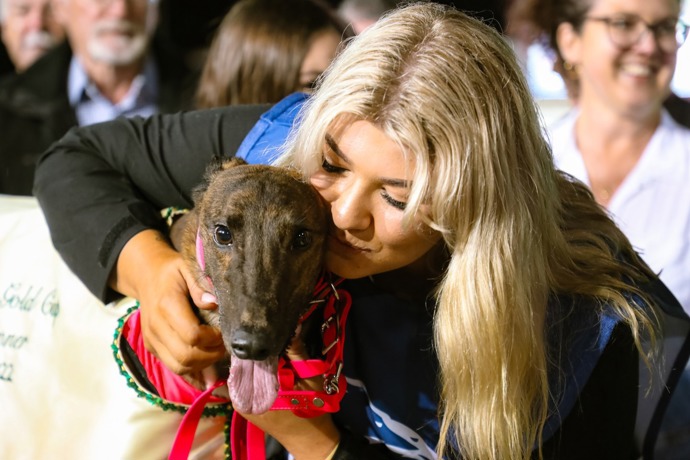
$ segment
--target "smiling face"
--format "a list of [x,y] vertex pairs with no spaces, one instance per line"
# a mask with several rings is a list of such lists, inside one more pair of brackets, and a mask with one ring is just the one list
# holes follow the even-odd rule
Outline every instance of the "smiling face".
[[359,278],[394,270],[412,264],[430,251],[440,239],[440,235],[424,226],[418,220],[403,226],[403,213],[410,189],[415,166],[413,161],[406,159],[399,146],[388,137],[374,124],[364,121],[356,121],[338,132],[330,131],[324,144],[322,167],[311,176],[311,183],[330,206],[333,225],[329,236],[326,265],[329,270],[346,278]]
[[[575,66],[580,82],[580,102],[584,104],[594,103],[611,108],[619,113],[636,116],[645,116],[658,111],[663,101],[667,97],[676,62],[676,53],[662,51],[653,33],[648,28],[636,43],[627,47],[622,47],[612,42],[606,22],[598,20],[585,20],[579,32],[575,31],[570,24],[561,25],[567,30],[559,36],[559,45],[565,60]],[[587,18],[623,18],[638,17],[648,24],[655,25],[665,21],[675,22],[679,14],[678,0],[595,0],[587,14]]]
[[69,40],[74,52],[82,59],[89,59],[116,66],[126,66],[134,64],[145,54],[155,21],[157,3],[144,0],[55,0],[56,13],[65,26]]

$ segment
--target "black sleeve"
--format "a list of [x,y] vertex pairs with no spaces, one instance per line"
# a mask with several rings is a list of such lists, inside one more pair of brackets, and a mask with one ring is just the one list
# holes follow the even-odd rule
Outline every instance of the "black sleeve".
[[[572,411],[564,420],[559,430],[542,446],[543,460],[575,460],[588,459],[629,460],[637,457],[634,442],[634,431],[637,408],[638,392],[638,375],[639,357],[628,326],[618,325],[614,331],[610,341],[582,391]],[[533,458],[537,459],[536,452]]]
[[191,203],[190,190],[199,183],[210,159],[219,155],[232,156],[248,132],[268,106],[234,106],[225,108],[166,115],[157,115],[150,118],[118,119],[114,121],[71,130],[42,156],[37,166],[33,191],[45,215],[54,245],[70,268],[96,296],[105,301],[113,300],[115,294],[107,286],[107,280],[123,246],[135,234],[147,228],[156,228],[161,225],[160,210],[169,206],[190,207]]

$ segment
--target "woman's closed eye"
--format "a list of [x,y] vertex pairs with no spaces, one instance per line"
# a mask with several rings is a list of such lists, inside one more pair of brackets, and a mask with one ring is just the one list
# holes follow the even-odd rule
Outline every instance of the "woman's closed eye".
[[[322,164],[321,166],[324,172],[328,174],[340,175],[348,171],[348,169],[338,166],[329,161],[325,153],[322,157]],[[407,202],[398,200],[392,196],[385,188],[381,188],[380,194],[386,203],[395,208],[399,210],[406,210]]]
[[338,174],[342,173],[346,171],[346,169],[336,166],[328,161],[325,156],[324,156],[322,160],[322,168],[325,172],[333,174]]
[[404,210],[406,209],[407,203],[402,201],[399,201],[390,196],[387,191],[384,189],[380,192],[385,201],[389,203],[389,204],[397,209],[405,211]]

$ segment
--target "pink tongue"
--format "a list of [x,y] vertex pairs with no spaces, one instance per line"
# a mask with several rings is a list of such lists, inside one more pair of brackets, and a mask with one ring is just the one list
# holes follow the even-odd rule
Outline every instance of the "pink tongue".
[[251,414],[260,414],[269,410],[277,397],[278,388],[277,373],[278,357],[271,357],[263,361],[243,360],[233,356],[230,361],[230,370],[228,380],[228,389],[235,409],[242,413]]

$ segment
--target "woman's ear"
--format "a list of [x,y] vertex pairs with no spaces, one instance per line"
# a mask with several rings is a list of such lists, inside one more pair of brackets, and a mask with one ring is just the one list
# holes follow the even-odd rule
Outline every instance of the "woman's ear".
[[581,38],[580,34],[571,23],[561,23],[556,30],[556,40],[560,54],[564,61],[571,66],[575,67],[580,61]]

